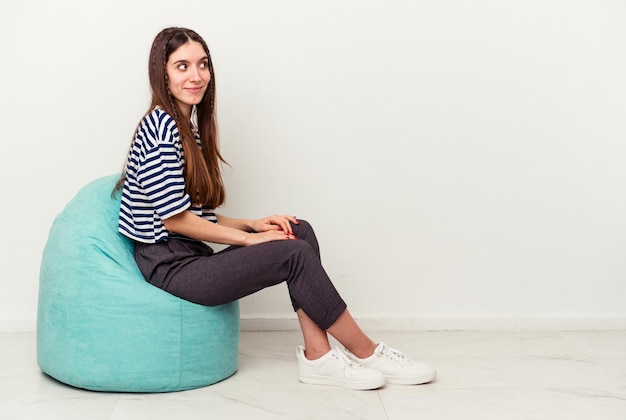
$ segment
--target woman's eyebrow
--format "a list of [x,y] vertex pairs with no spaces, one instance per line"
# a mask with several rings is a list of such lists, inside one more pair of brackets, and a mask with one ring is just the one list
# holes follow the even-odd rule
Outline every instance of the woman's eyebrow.
[[[180,59],[172,63],[174,64],[183,63],[181,64],[189,63],[190,61],[186,59]],[[197,61],[199,62],[203,61],[207,61],[208,60],[208,56],[205,56],[201,58]]]

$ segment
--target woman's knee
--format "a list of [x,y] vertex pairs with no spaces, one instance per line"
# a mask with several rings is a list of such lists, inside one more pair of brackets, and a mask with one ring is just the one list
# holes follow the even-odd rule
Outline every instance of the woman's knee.
[[308,221],[300,219],[297,220],[298,224],[294,224],[292,222],[292,228],[296,231],[309,232],[313,232],[313,230],[312,226]]
[[301,240],[288,240],[286,241],[278,241],[281,243],[277,246],[282,249],[281,254],[292,276],[296,273],[307,272],[317,269],[320,264],[319,256],[308,242]]
[[290,240],[286,241],[288,247],[292,253],[305,256],[311,254],[315,254],[311,244],[304,240],[298,239],[294,240]]
[[293,226],[294,233],[298,239],[308,243],[315,253],[318,259],[320,258],[320,253],[318,241],[314,231],[311,225],[308,221],[298,219],[298,224]]

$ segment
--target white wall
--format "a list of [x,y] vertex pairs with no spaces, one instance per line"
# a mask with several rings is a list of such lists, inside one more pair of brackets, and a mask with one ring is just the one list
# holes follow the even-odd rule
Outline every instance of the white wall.
[[[229,196],[225,214],[255,217],[287,211],[316,225],[326,268],[356,316],[375,326],[403,325],[430,328],[544,326],[626,326],[626,4],[622,1],[399,1],[190,0],[182,3],[160,0],[88,2],[81,1],[5,0],[0,4],[0,109],[4,158],[0,169],[3,182],[1,262],[0,328],[35,328],[39,262],[52,220],[79,188],[96,178],[120,171],[135,125],[148,105],[147,54],[154,35],[166,25],[189,26],[205,36],[216,64],[222,149],[232,166],[225,173]],[[284,286],[242,300],[243,318],[293,318]]]

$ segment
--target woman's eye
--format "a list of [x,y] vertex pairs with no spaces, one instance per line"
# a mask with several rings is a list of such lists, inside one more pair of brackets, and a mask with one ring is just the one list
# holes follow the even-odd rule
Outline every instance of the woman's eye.
[[206,62],[203,62],[200,64],[201,68],[208,68],[208,61],[204,61]]
[[187,65],[185,64],[179,64],[178,69],[181,70],[185,70],[187,69]]

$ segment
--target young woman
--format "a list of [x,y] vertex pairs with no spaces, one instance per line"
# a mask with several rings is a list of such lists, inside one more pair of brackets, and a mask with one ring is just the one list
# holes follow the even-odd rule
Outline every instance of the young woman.
[[[256,220],[230,218],[213,211],[224,203],[225,194],[220,165],[224,161],[219,151],[215,110],[215,78],[211,58],[205,41],[194,31],[183,28],[166,28],[156,36],[150,52],[149,67],[152,101],[149,111],[138,125],[129,153],[124,173],[116,188],[123,190],[118,230],[134,241],[137,264],[148,282],[178,297],[204,305],[218,305],[233,301],[272,285],[285,282],[302,330],[304,345],[297,348],[299,380],[306,383],[333,385],[355,389],[375,389],[387,383],[414,384],[429,382],[435,377],[435,370],[427,365],[414,362],[382,343],[374,343],[358,326],[321,265],[317,239],[310,225],[289,215],[275,215]],[[217,254],[202,241],[232,245]],[[336,338],[346,349],[331,348],[327,333]]]

